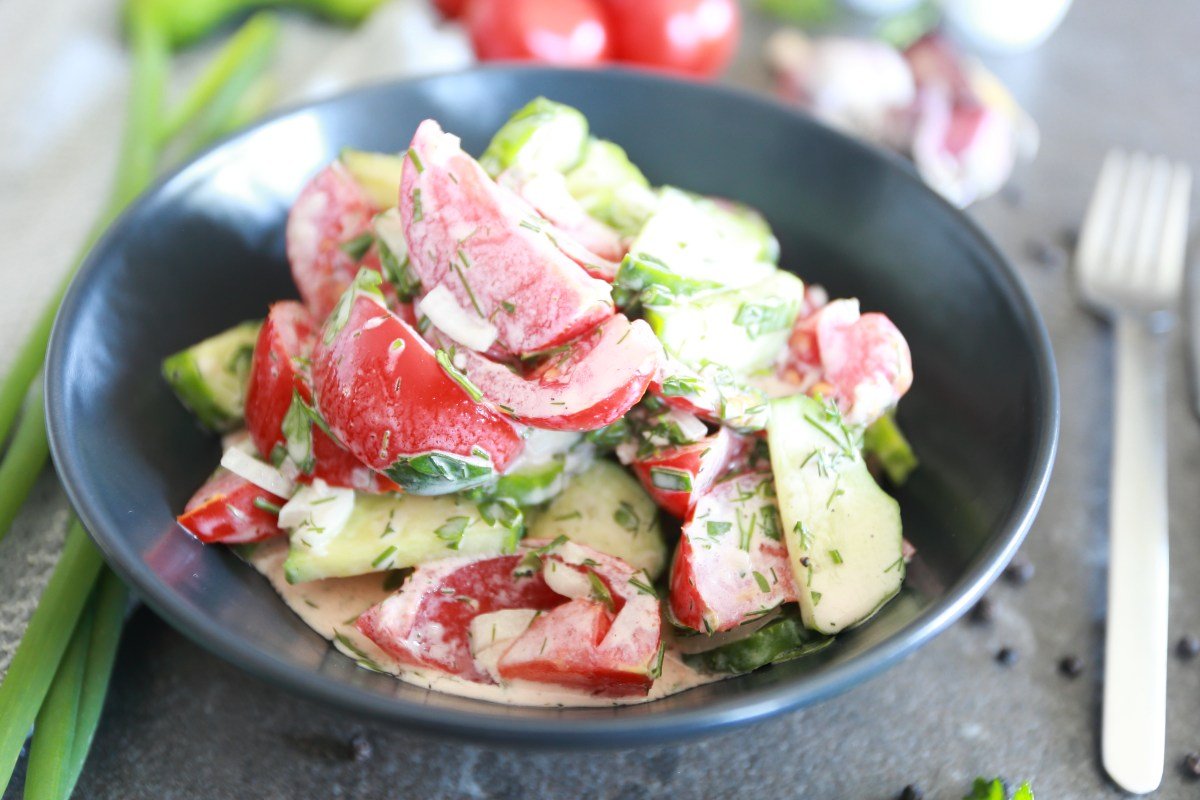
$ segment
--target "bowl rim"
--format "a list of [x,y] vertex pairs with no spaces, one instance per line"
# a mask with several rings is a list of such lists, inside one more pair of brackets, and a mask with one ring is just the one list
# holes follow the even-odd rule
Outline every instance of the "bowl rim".
[[1036,383],[1033,388],[1035,444],[1032,462],[1019,496],[974,565],[938,599],[890,638],[844,663],[805,678],[758,690],[750,697],[727,697],[698,708],[635,715],[609,714],[560,721],[546,718],[517,718],[466,710],[434,708],[340,682],[259,650],[251,640],[236,636],[183,601],[125,543],[119,534],[105,532],[100,524],[99,499],[90,485],[87,466],[73,455],[65,419],[70,378],[65,369],[70,322],[75,317],[104,255],[124,236],[129,219],[154,202],[168,184],[230,144],[286,117],[344,102],[345,98],[471,74],[604,76],[603,80],[655,83],[707,92],[818,124],[810,116],[771,97],[742,87],[692,82],[626,68],[578,70],[501,63],[371,83],[307,103],[288,106],[216,142],[159,178],[115,219],[91,249],[63,298],[49,343],[45,377],[45,410],[50,451],[69,500],[111,567],[166,621],[200,646],[262,680],[354,714],[393,722],[424,733],[503,745],[566,748],[631,746],[707,735],[802,707],[842,692],[896,664],[945,629],[974,605],[1011,559],[1035,520],[1049,481],[1058,442],[1060,410],[1059,387],[1049,334],[1027,288],[1007,258],[976,222],[924,184],[909,163],[896,154],[832,131],[865,158],[884,159],[920,191],[927,193],[959,219],[970,239],[988,256],[985,268],[1008,290],[1008,299],[1034,345]]

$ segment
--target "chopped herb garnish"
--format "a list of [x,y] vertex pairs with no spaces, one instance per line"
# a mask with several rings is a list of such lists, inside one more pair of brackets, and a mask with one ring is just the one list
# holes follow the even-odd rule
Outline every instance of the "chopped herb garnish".
[[417,170],[419,174],[424,172],[424,166],[416,150],[410,147],[407,153],[414,166]]
[[574,519],[582,519],[582,513],[578,510],[573,510],[575,511],[553,517],[553,520],[558,521],[564,521]]
[[384,672],[384,670],[369,657],[363,650],[353,643],[350,639],[340,632],[336,632],[335,637],[336,641],[352,653],[357,659],[360,665],[364,666],[377,672]]
[[650,676],[653,680],[657,680],[662,676],[665,653],[665,641],[660,641],[654,665],[651,670]]
[[623,528],[636,534],[640,528],[640,517],[629,502],[621,500],[618,507],[613,513],[613,518],[615,522]]
[[451,353],[439,348],[435,354],[436,360],[449,377],[453,379],[470,396],[473,401],[478,402],[483,398],[483,393],[468,377],[453,364]]
[[778,509],[772,505],[763,505],[760,511],[762,530],[763,534],[774,541],[780,541],[782,529]]
[[810,594],[813,606],[818,606],[822,597],[822,593],[813,591]]
[[664,396],[681,396],[698,395],[701,389],[701,385],[699,379],[693,376],[685,376],[673,375],[666,378],[662,381],[662,392]]
[[604,581],[589,567],[586,571],[592,591],[592,594],[595,599],[605,605],[609,612],[615,612],[615,603],[611,593]]
[[397,548],[394,546],[389,546],[381,552],[378,555],[372,562],[371,566],[374,568],[378,568],[386,560],[395,553]]
[[725,521],[708,521],[706,526],[707,530],[707,535],[711,538],[715,539],[726,533],[732,529],[732,523]]
[[419,222],[423,220],[423,209],[421,197],[421,188],[414,188],[412,194],[412,222]]
[[397,337],[399,338],[394,339],[390,346],[389,345],[389,350],[395,352],[402,352],[406,345],[405,341],[401,338]]
[[844,563],[841,555],[839,551],[834,549],[827,552],[831,560],[834,564],[840,564]]
[[507,314],[512,315],[516,312],[516,305],[511,302],[507,300],[500,301],[500,305],[504,310]]
[[800,547],[804,550],[811,550],[813,543],[813,534],[803,521],[798,521],[794,527],[793,532],[798,534]]
[[693,482],[691,474],[683,470],[664,467],[652,467],[650,471],[651,481],[654,487],[667,491],[691,491],[693,487]]
[[278,515],[281,509],[279,505],[271,502],[263,497],[259,496],[254,498],[253,503],[254,507],[271,514]]
[[449,550],[458,550],[460,546],[463,535],[471,520],[466,516],[456,516],[449,519],[435,530],[435,533],[439,538],[448,543]]
[[652,584],[648,581],[648,576],[643,579],[646,574],[645,572],[641,572],[629,579],[628,583],[633,586],[641,593],[650,596],[657,597],[657,593]]
[[478,301],[462,269],[456,261],[451,261],[450,265],[458,277],[468,295],[474,309],[480,318],[486,318],[481,306]]
[[758,302],[743,302],[734,317],[734,323],[745,328],[750,339],[756,339],[761,335],[790,328],[795,318],[795,309],[790,304],[777,298],[773,298]]
[[339,249],[354,261],[357,262],[363,258],[375,240],[373,233],[367,231],[358,235],[339,244]]
[[757,584],[762,592],[766,593],[770,593],[770,585],[764,576],[759,571],[754,571],[753,575]]

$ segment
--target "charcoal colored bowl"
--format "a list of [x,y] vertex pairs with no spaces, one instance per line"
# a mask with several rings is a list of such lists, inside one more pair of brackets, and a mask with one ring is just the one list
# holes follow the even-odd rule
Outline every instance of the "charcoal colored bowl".
[[[127,211],[96,246],[68,293],[54,331],[47,371],[47,412],[54,459],[71,499],[110,563],[160,615],[205,647],[270,682],[351,711],[391,720],[414,729],[509,744],[613,746],[681,738],[757,720],[846,690],[916,650],[970,607],[1008,562],[1032,522],[1048,480],[1057,436],[1058,393],[1050,346],[1039,315],[1006,259],[968,219],[925,187],[901,161],[845,138],[791,110],[745,92],[621,71],[579,72],[505,66],[371,87],[278,115],[221,143],[160,182]],[[220,459],[219,441],[199,430],[158,375],[162,357],[242,320],[262,317],[270,301],[295,296],[284,254],[285,213],[306,179],[346,147],[401,151],[421,119],[435,118],[476,154],[511,112],[539,94],[573,104],[587,115],[596,134],[619,142],[652,181],[742,200],[764,211],[782,244],[783,263],[805,278],[890,315],[911,343],[916,379],[899,415],[924,464],[899,495],[907,535],[919,550],[903,593],[871,621],[821,654],[638,706],[598,709],[517,708],[435,693],[357,668],[293,615],[262,578],[223,547],[204,547],[178,529],[173,517]]]

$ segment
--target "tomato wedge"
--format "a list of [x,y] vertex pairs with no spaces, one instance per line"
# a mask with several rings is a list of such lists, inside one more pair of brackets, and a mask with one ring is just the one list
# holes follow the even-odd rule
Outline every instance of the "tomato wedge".
[[177,518],[178,523],[203,543],[241,544],[261,541],[283,533],[278,525],[277,513],[266,508],[272,506],[276,509],[284,504],[286,500],[253,484],[232,472],[221,470],[199,489],[185,507],[184,513]]
[[[284,301],[272,305],[255,346],[248,383],[245,416],[248,429],[256,448],[265,460],[271,461],[276,448],[287,446],[282,424],[297,392],[304,402],[312,404],[312,393],[307,376],[300,365],[311,351],[315,335],[314,320],[305,307],[293,301]],[[318,477],[331,485],[375,493],[399,491],[400,487],[387,477],[372,470],[316,426],[311,426],[313,468],[296,476],[301,483],[310,483]]]
[[645,695],[661,672],[663,653],[660,604],[644,572],[632,568],[622,560],[570,542],[543,544],[543,576],[552,586],[551,570],[573,570],[583,577],[581,585],[589,587],[588,596],[574,598],[537,617],[498,660],[499,673],[505,680],[522,679],[572,687],[603,696]]
[[911,386],[913,377],[911,353],[903,335],[885,315],[878,313],[860,314],[858,301],[842,299],[830,302],[797,322],[789,343],[791,376],[811,392],[820,392],[836,400],[842,408],[846,421],[852,424],[869,424],[895,405]]
[[752,441],[722,426],[715,434],[694,443],[664,447],[643,458],[635,458],[629,466],[658,505],[665,511],[680,519],[686,519],[699,499],[717,479],[727,474],[732,464],[745,455]]
[[327,324],[313,351],[313,381],[317,406],[334,437],[361,461],[399,483],[405,490],[420,494],[442,494],[478,485],[504,469],[522,449],[523,439],[508,419],[476,395],[461,375],[454,377],[419,333],[385,307],[382,298],[356,287],[350,290]]
[[590,276],[560,250],[551,228],[516,195],[492,181],[475,160],[461,150],[458,138],[443,132],[436,122],[427,119],[417,130],[405,159],[399,206],[413,266],[426,292],[442,284],[452,293],[464,314],[477,315],[496,327],[498,344],[507,352],[518,355],[536,354],[578,337],[614,313],[609,285]]
[[515,608],[545,610],[561,604],[565,599],[550,589],[537,571],[524,576],[515,574],[523,555],[512,555],[474,560],[458,558],[445,559],[418,567],[398,592],[370,609],[358,618],[356,627],[386,652],[404,663],[438,669],[472,681],[489,683],[493,680],[473,659],[469,644],[468,631],[471,620],[480,614]]
[[657,371],[662,355],[661,346],[647,323],[618,314],[578,340],[564,346],[561,352],[546,356],[539,365],[526,375],[517,374],[507,366],[470,351],[455,355],[462,363],[464,372],[486,397],[522,422],[539,428],[580,431],[593,430],[619,419],[642,398],[651,379]]
[[361,266],[380,272],[381,267],[376,248],[361,245],[372,232],[371,221],[380,210],[340,163],[335,161],[314,176],[301,191],[289,213],[285,234],[287,254],[294,280],[305,304],[319,322],[324,320],[352,281]]
[[548,171],[533,173],[517,168],[510,168],[498,176],[497,183],[513,191],[568,238],[555,237],[561,249],[565,241],[577,242],[580,247],[576,253],[566,253],[590,274],[611,283],[615,278],[619,263],[627,251],[627,247],[616,230],[587,214],[582,205],[570,194],[564,175],[558,172]]
[[791,569],[781,535],[780,520],[770,473],[749,473],[717,484],[699,499],[693,515],[684,526],[671,570],[669,608],[675,622],[682,626],[709,633],[730,630],[796,598]]

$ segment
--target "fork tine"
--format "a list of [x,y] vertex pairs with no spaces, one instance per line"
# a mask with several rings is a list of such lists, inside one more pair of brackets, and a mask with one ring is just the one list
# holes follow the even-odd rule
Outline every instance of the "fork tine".
[[1149,164],[1144,202],[1141,209],[1141,217],[1136,236],[1136,243],[1130,261],[1130,281],[1134,289],[1145,287],[1153,289],[1160,264],[1159,258],[1172,172],[1171,165],[1166,158],[1160,156],[1152,159]]
[[1165,297],[1173,297],[1180,286],[1185,259],[1191,185],[1191,170],[1186,164],[1176,164],[1172,171],[1170,186],[1166,201],[1156,273],[1158,291]]
[[1115,226],[1104,270],[1108,287],[1112,289],[1128,283],[1132,278],[1135,241],[1142,222],[1150,173],[1148,157],[1143,153],[1135,152],[1130,159],[1115,218]]
[[1112,149],[1107,153],[1089,203],[1081,233],[1076,256],[1076,267],[1085,283],[1090,283],[1102,266],[1109,236],[1112,228],[1126,167],[1126,156],[1120,149]]

